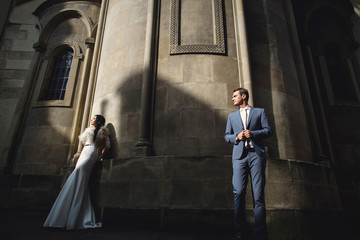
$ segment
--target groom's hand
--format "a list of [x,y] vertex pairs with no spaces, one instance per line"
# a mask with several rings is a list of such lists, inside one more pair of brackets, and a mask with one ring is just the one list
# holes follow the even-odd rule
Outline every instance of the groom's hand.
[[236,137],[236,140],[245,140],[246,138],[244,134],[245,131],[240,132]]
[[253,135],[253,133],[249,130],[245,130],[242,132],[246,139],[247,138],[248,139],[252,137]]

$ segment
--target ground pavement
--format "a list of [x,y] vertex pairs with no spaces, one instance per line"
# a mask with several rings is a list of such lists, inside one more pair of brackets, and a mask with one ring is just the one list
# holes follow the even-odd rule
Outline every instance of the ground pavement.
[[95,229],[71,231],[60,230],[44,228],[42,226],[47,214],[47,211],[36,209],[0,209],[0,240],[82,240],[133,240],[200,240],[204,239],[211,240],[229,240],[234,239],[230,234],[227,235],[223,233],[216,234],[203,232],[192,233],[183,230],[173,231],[150,228],[145,228],[130,226],[109,226],[104,224],[103,228]]

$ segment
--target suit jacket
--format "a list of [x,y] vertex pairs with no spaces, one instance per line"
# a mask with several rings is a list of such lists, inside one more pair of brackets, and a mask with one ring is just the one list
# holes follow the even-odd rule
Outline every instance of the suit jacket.
[[[268,137],[272,134],[272,130],[270,126],[264,109],[260,108],[254,108],[250,107],[247,125],[246,129],[250,130],[253,134],[252,138],[249,140],[251,141],[255,151],[260,157],[266,157],[264,146],[262,139]],[[233,144],[233,150],[232,159],[240,159],[243,153],[245,143],[244,141],[236,140],[236,136],[245,129],[242,122],[240,115],[240,110],[238,110],[228,115],[228,117],[224,139],[225,141]]]

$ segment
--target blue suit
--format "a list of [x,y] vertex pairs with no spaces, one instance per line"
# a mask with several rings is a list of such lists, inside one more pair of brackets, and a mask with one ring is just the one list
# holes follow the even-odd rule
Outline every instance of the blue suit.
[[[233,152],[232,156],[233,170],[233,189],[234,195],[235,217],[239,236],[244,234],[244,227],[246,223],[245,218],[245,200],[246,188],[248,181],[248,176],[250,173],[252,186],[254,209],[254,235],[255,239],[266,239],[266,214],[264,193],[265,181],[266,154],[262,140],[272,134],[272,130],[270,126],[264,109],[258,108],[250,108],[246,128],[244,128],[240,115],[240,111],[239,110],[229,114],[224,138],[226,142],[233,144]],[[245,148],[245,141],[236,140],[236,135],[246,129],[251,131],[253,135],[250,141],[253,148],[249,150]],[[239,237],[242,239],[243,235]]]

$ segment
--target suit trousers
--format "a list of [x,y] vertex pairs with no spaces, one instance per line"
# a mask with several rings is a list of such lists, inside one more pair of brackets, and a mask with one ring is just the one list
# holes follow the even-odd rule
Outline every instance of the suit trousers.
[[265,182],[265,174],[266,160],[264,157],[260,157],[257,153],[253,151],[245,152],[240,160],[236,159],[232,159],[233,169],[233,189],[234,197],[235,219],[239,234],[244,234],[246,225],[245,208],[245,197],[249,174],[250,174],[252,187],[253,199],[254,223],[253,232],[254,236],[262,236],[266,235],[266,213],[264,192]]

